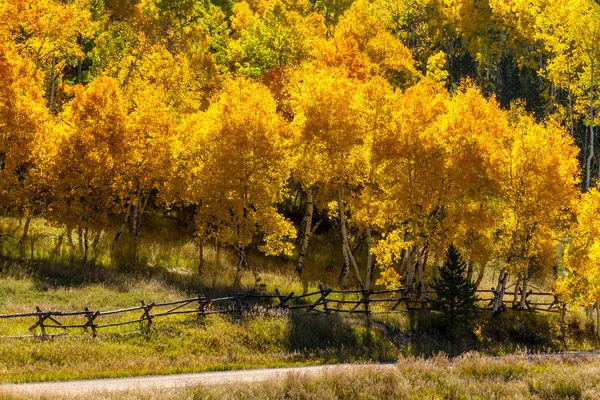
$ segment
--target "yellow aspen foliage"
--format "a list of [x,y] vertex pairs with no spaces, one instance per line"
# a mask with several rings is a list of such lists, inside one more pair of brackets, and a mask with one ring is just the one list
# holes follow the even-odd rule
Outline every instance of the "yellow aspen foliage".
[[495,251],[513,271],[524,270],[533,261],[542,266],[552,266],[555,260],[554,248],[560,229],[565,226],[569,216],[568,208],[577,194],[579,181],[579,169],[576,157],[578,151],[572,140],[562,127],[551,121],[539,123],[519,105],[514,105],[509,114],[510,136],[492,154],[492,163],[496,172],[495,179],[498,190],[498,199],[501,205],[501,219],[497,222],[494,235]]
[[428,58],[427,63],[427,76],[431,78],[440,84],[445,85],[447,79],[449,74],[446,68],[446,56],[444,52],[441,51],[435,54],[434,54]]
[[234,6],[231,26],[233,39],[229,45],[228,62],[233,70],[249,77],[258,77],[270,70],[276,70],[289,66],[293,66],[310,59],[316,41],[321,37],[325,37],[325,28],[324,21],[321,15],[312,12],[312,4],[306,0],[254,0],[237,2]]
[[396,38],[387,30],[385,24],[370,13],[368,2],[362,0],[353,3],[341,19],[330,39],[319,41],[315,49],[315,54],[318,61],[327,66],[336,68],[345,67],[350,75],[359,79],[364,80],[377,75],[383,76],[396,86],[405,87],[415,82],[420,75],[414,67],[410,51]]
[[107,227],[109,214],[121,212],[116,199],[118,192],[118,180],[123,167],[121,162],[126,154],[127,144],[127,117],[125,104],[117,82],[110,78],[98,78],[84,89],[80,88],[75,97],[64,112],[65,129],[67,133],[60,144],[53,176],[54,198],[51,216],[53,220],[70,228],[78,227],[87,230]]
[[600,235],[600,226],[598,218],[600,211],[600,189],[596,186],[580,196],[574,207],[576,223],[572,224],[569,234],[570,239],[565,249],[563,262],[569,273],[558,281],[556,290],[563,300],[580,302],[587,306],[593,305],[600,302],[600,244],[598,239]]
[[[49,118],[42,93],[40,75],[35,71],[33,63],[10,48],[0,46],[0,93],[2,100],[0,107],[0,205],[5,211],[9,210],[20,216],[30,217],[34,212],[33,208],[42,201],[44,182],[42,178],[46,153],[51,152],[54,147],[50,133]],[[37,209],[38,214],[43,210]]]
[[485,98],[479,89],[468,82],[453,95],[446,112],[437,122],[444,151],[444,164],[442,182],[442,192],[439,196],[442,211],[439,230],[440,234],[430,240],[440,259],[449,244],[453,243],[460,248],[468,261],[484,267],[493,255],[490,249],[491,241],[491,230],[500,214],[496,199],[498,195],[494,180],[497,171],[492,163],[493,155],[498,149],[498,145],[504,141],[509,132],[508,122],[505,114],[496,101]]
[[85,58],[81,43],[83,39],[92,37],[96,26],[88,9],[90,4],[85,0],[78,0],[71,2],[63,2],[51,0],[2,0],[0,4],[0,18],[3,22],[2,33],[4,45],[9,45],[15,48],[23,55],[30,58],[35,64],[36,68],[42,69],[45,73],[48,106],[51,110],[59,98],[61,104],[67,100],[69,90],[65,88],[61,89],[63,81],[63,71],[70,65],[75,65]]
[[366,180],[370,163],[369,137],[368,132],[363,126],[361,111],[363,98],[361,94],[362,83],[355,79],[347,77],[343,69],[307,65],[297,71],[291,81],[289,89],[293,112],[295,116],[293,126],[299,134],[298,158],[294,174],[307,189],[319,183],[339,185],[357,185]]
[[245,249],[258,238],[259,249],[268,255],[290,254],[294,245],[290,242],[296,234],[293,224],[277,212],[276,204],[283,200],[284,189],[290,174],[290,139],[286,122],[276,112],[277,105],[267,88],[263,85],[242,79],[224,81],[223,90],[213,101],[206,112],[202,112],[192,117],[186,124],[185,130],[192,137],[184,140],[191,145],[182,154],[185,167],[190,172],[188,186],[184,196],[187,201],[199,205],[195,220],[201,240],[208,238],[217,239],[221,243],[235,247],[240,257],[239,272],[245,263]]

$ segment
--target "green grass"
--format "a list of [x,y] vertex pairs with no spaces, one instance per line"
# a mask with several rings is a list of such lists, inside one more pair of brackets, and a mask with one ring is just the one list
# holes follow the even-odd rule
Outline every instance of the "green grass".
[[[410,357],[399,359],[396,368],[379,369],[372,367],[341,371],[330,371],[319,377],[310,377],[300,374],[291,374],[284,378],[256,384],[231,384],[216,386],[200,386],[188,388],[163,390],[140,390],[111,394],[92,394],[97,399],[203,400],[222,399],[258,400],[283,399],[342,399],[347,400],[390,399],[444,399],[485,400],[489,399],[558,400],[591,400],[600,398],[600,358],[583,357],[577,358],[537,358],[532,360],[522,354],[499,358],[491,358],[475,353],[469,353],[453,360],[441,355],[427,359]],[[56,393],[39,399],[57,400],[65,398]],[[6,399],[18,399],[7,394]]]
[[[46,339],[3,339],[0,343],[0,382],[23,382],[175,373],[360,361],[387,361],[396,359],[400,355],[411,356],[417,354],[429,356],[441,351],[454,355],[474,348],[493,354],[503,354],[526,349],[539,351],[572,348],[592,348],[598,344],[578,331],[563,342],[556,332],[557,320],[525,313],[507,313],[493,320],[487,315],[481,315],[478,321],[481,331],[479,336],[467,330],[455,342],[447,339],[446,325],[434,312],[373,316],[368,323],[363,317],[327,316],[294,316],[282,311],[266,311],[235,316],[212,315],[200,320],[194,315],[167,317],[155,320],[153,327],[143,336],[136,325],[102,329],[97,339],[80,330],[69,331],[69,335]],[[30,312],[37,306],[45,310],[75,311],[87,307],[105,310],[139,305],[139,300],[166,301],[184,298],[190,295],[176,285],[162,280],[120,276],[118,282],[84,283],[73,285],[59,285],[35,275],[16,277],[6,273],[0,279],[0,311],[5,312]],[[0,336],[25,334],[35,318],[0,320]],[[111,321],[137,318],[140,312],[127,316],[106,317]],[[79,316],[65,322],[82,323]]]
[[[0,382],[22,382],[173,373],[327,363],[374,359],[379,360],[392,360],[398,355],[397,349],[382,332],[375,329],[366,329],[362,321],[346,318],[310,316],[306,317],[293,317],[286,313],[266,311],[238,316],[212,315],[200,320],[192,315],[169,317],[156,320],[151,330],[145,336],[137,332],[138,325],[102,329],[96,339],[80,330],[70,331],[69,335],[47,339],[3,339],[0,343]],[[0,281],[0,309],[4,312],[28,312],[39,306],[44,310],[80,311],[84,306],[103,310],[127,307],[138,304],[140,299],[166,301],[184,298],[187,294],[163,282],[152,280],[134,280],[116,285],[108,283],[83,284],[79,286],[55,286],[29,278],[3,277]],[[0,336],[25,334],[35,318],[14,320],[0,320]],[[81,323],[74,317],[66,322]]]

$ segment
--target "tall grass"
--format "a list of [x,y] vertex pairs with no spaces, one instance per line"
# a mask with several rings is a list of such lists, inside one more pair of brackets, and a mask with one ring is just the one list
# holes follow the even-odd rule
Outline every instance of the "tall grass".
[[[525,355],[496,358],[485,357],[475,353],[470,353],[452,361],[442,355],[427,359],[419,358],[399,358],[396,368],[361,367],[327,372],[322,376],[312,377],[299,373],[291,374],[282,379],[252,384],[230,384],[215,386],[199,386],[179,389],[159,390],[139,390],[122,393],[94,393],[93,397],[99,399],[114,399],[208,400],[217,399],[229,400],[238,399],[252,400],[289,399],[346,399],[350,400],[383,399],[486,399],[592,400],[600,398],[600,359],[587,357],[577,358],[531,358]],[[54,394],[38,397],[52,400],[67,398]]]

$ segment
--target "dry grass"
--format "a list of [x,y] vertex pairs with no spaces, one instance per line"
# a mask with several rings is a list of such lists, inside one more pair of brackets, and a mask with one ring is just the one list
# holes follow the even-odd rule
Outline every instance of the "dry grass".
[[[139,391],[111,394],[94,393],[93,397],[97,399],[154,399],[158,400],[243,399],[362,399],[525,399],[558,400],[598,399],[600,395],[600,359],[588,357],[531,359],[523,355],[494,358],[482,356],[476,353],[470,353],[451,361],[443,355],[427,359],[419,358],[400,358],[395,369],[380,369],[373,367],[343,371],[326,372],[324,376],[310,377],[298,374],[290,375],[284,379],[256,384],[241,384],[217,386],[204,386],[181,389]],[[57,400],[68,398],[58,395],[51,395],[37,399]],[[18,399],[7,395],[5,399]]]

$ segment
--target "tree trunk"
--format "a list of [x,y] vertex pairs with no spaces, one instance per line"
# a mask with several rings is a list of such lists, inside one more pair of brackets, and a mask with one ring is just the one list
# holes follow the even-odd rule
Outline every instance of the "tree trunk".
[[527,307],[526,299],[527,301],[528,280],[529,276],[528,272],[528,267],[527,267],[524,272],[523,281],[522,280],[521,296],[520,301],[519,308],[524,309]]
[[220,267],[220,248],[218,240],[215,240],[215,259],[216,257],[215,263],[217,267]]
[[574,116],[573,111],[572,96],[570,82],[569,80],[568,96],[569,102],[570,127],[570,133],[573,138],[574,136]]
[[353,256],[352,251],[349,245],[344,206],[344,189],[340,187],[339,193],[339,197],[338,201],[340,221],[343,243],[345,262],[348,269],[351,263],[358,281],[361,287],[363,286],[363,282],[361,278],[357,263]]
[[[406,269],[406,277],[404,285],[409,291],[414,292],[414,284],[416,269],[416,265],[413,261],[416,255],[420,254],[417,246],[415,244],[411,250],[408,257]],[[418,263],[418,258],[417,261]]]
[[202,275],[203,271],[204,263],[204,247],[203,242],[199,242],[198,246],[199,254],[198,273],[200,275]]
[[126,226],[129,219],[130,214],[131,210],[131,203],[129,203],[124,219],[112,242],[111,246],[111,250],[114,250],[114,248],[118,240]]
[[88,265],[89,253],[89,240],[88,242],[89,236],[89,228],[86,227],[85,229],[84,236],[84,266],[86,266]]
[[296,267],[296,272],[299,278],[301,277],[305,259],[308,248],[309,243],[312,233],[312,223],[314,208],[314,199],[315,189],[311,187],[307,192],[307,198],[305,216],[304,230],[303,232],[301,245]]
[[78,244],[80,252],[83,252],[83,235],[82,228],[78,227],[77,234],[78,232]]
[[366,276],[364,290],[370,290],[371,281],[373,274],[373,265],[374,267],[373,258],[371,253],[372,241],[370,228],[368,225],[366,228],[366,233],[367,255]]
[[472,278],[474,270],[474,265],[470,260],[467,266],[467,278],[470,282],[472,279]]
[[420,268],[421,269],[420,273],[419,292],[420,294],[419,299],[423,299],[423,293],[425,289],[425,271],[429,254],[428,250],[427,249],[427,244],[424,248],[421,259]]
[[346,247],[342,245],[342,249],[345,262],[344,261],[343,267],[340,274],[341,284],[343,289],[347,289],[348,288],[349,268],[349,260],[346,251]]
[[52,252],[54,255],[59,254],[62,247],[63,242],[65,234],[65,232],[63,232],[63,233],[59,235],[56,246]]
[[591,70],[591,82],[589,91],[590,103],[590,114],[589,137],[589,154],[587,155],[586,170],[586,191],[589,190],[591,183],[591,177],[592,161],[594,157],[594,108],[593,104],[594,86],[594,65],[592,61]]
[[138,215],[141,207],[140,189],[138,188],[135,199],[133,207],[133,212],[132,216],[131,221],[130,231],[132,235],[132,239],[130,251],[130,256],[132,261],[136,260],[137,250],[137,235],[138,219]]
[[504,269],[499,273],[498,282],[496,290],[496,294],[493,305],[492,314],[495,316],[500,314],[503,308],[503,301],[506,287],[506,283],[508,278],[508,274]]
[[18,246],[21,247],[23,246],[25,241],[27,238],[31,220],[31,217],[27,217],[23,228],[23,232],[21,237],[18,243]]
[[475,282],[475,286],[477,290],[478,289],[483,279],[485,271],[485,264],[483,264],[480,268],[478,277],[477,278]]
[[92,248],[96,248],[98,244],[102,234],[102,229],[99,229],[94,237],[93,241],[92,242]]
[[76,83],[81,83],[82,64],[83,62],[81,58],[79,58],[78,61],[76,73]]
[[234,282],[234,286],[237,292],[237,290],[239,290],[241,282],[241,278],[242,270],[244,267],[246,263],[245,258],[245,248],[243,247],[238,247],[238,262],[235,281]]
[[67,228],[67,232],[66,233],[69,245],[73,250],[74,246],[72,235],[72,228]]
[[514,294],[512,304],[513,309],[516,309],[519,305],[519,297],[522,279],[522,277],[518,277],[516,283],[515,282]]
[[48,108],[51,112],[52,111],[54,102],[55,94],[55,88],[56,80],[55,71],[56,61],[56,57],[53,53],[52,57],[51,72],[51,80],[50,95],[48,104]]

